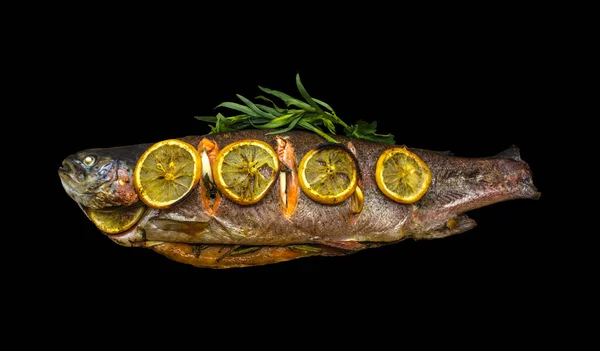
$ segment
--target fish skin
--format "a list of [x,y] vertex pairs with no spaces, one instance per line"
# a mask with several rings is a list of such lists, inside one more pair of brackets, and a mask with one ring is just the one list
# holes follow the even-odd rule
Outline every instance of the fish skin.
[[237,256],[227,255],[233,247],[218,245],[212,245],[199,252],[195,252],[193,245],[178,243],[165,243],[151,247],[152,250],[175,261],[204,268],[214,268],[218,269],[246,267],[278,263],[300,258],[314,256],[333,256],[346,255],[349,253],[332,247],[322,246],[317,250],[308,252],[293,248],[288,247],[272,246],[261,247],[258,251],[248,254]]
[[[357,150],[360,166],[363,171],[365,206],[356,224],[352,226],[349,221],[349,201],[334,205],[324,205],[316,202],[306,196],[303,192],[299,192],[296,210],[288,220],[281,215],[276,184],[259,203],[252,205],[239,205],[225,198],[212,218],[203,211],[195,210],[199,207],[197,201],[200,195],[195,193],[178,205],[160,212],[158,218],[193,221],[209,222],[209,227],[204,231],[188,236],[188,242],[194,243],[260,245],[281,245],[314,243],[320,241],[395,241],[400,239],[399,233],[400,225],[410,212],[409,207],[397,203],[384,196],[377,187],[373,174],[377,158],[384,150],[394,146],[352,139]],[[238,140],[251,139],[265,141],[275,148],[277,139],[261,130],[246,130],[238,132],[211,135],[205,136],[217,142],[220,148]],[[297,156],[297,162],[310,150],[324,143],[324,139],[313,133],[297,131],[284,134],[292,144]],[[171,241],[175,233],[163,230],[151,224],[145,229],[148,240]],[[180,139],[196,146],[202,137],[191,136]],[[337,137],[342,144],[350,138]]]
[[[378,189],[374,174],[378,157],[384,150],[398,146],[336,136],[337,140],[344,144],[351,141],[355,147],[363,178],[364,208],[355,224],[350,223],[349,200],[335,205],[318,204],[300,191],[296,210],[288,220],[282,216],[275,185],[259,203],[252,205],[239,205],[225,198],[213,217],[201,210],[197,191],[181,203],[169,209],[161,211],[157,218],[209,223],[206,229],[186,236],[188,243],[258,245],[286,245],[332,241],[393,242],[409,237],[427,237],[426,233],[442,227],[450,220],[467,211],[497,202],[519,198],[534,198],[538,196],[531,180],[531,174],[526,163],[506,158],[460,158],[433,151],[409,149],[423,159],[432,172],[432,182],[426,195],[415,205],[400,204],[388,198]],[[261,130],[248,130],[239,132],[207,135],[221,147],[238,140],[253,139],[265,141],[275,147],[276,139]],[[323,143],[323,139],[314,133],[295,131],[285,134],[294,147],[298,161],[310,150]],[[151,224],[145,228],[148,240],[165,241],[177,241],[184,239],[171,231],[165,230]],[[191,136],[180,139],[196,146],[202,137]],[[509,181],[508,177],[521,177],[521,184],[516,180]]]
[[[350,199],[335,205],[325,205],[315,202],[299,191],[296,211],[286,219],[280,206],[277,180],[262,201],[252,205],[239,205],[224,197],[214,216],[204,209],[199,185],[181,202],[166,210],[150,210],[140,222],[127,232],[110,237],[124,246],[143,246],[142,241],[165,242],[164,246],[153,246],[154,250],[176,260],[181,249],[172,250],[174,243],[222,245],[283,246],[302,244],[319,244],[353,242],[384,244],[396,242],[407,238],[430,239],[461,233],[474,227],[476,223],[463,214],[467,211],[503,201],[522,198],[537,199],[540,195],[533,184],[529,167],[518,155],[518,149],[509,149],[496,157],[482,158],[462,158],[440,152],[408,148],[423,160],[431,170],[432,180],[428,190],[421,200],[412,205],[400,204],[386,197],[377,186],[374,173],[379,155],[387,149],[400,146],[373,142],[336,135],[337,140],[344,145],[351,141],[355,149],[363,179],[364,208],[355,220],[350,220]],[[276,135],[265,135],[269,130],[244,130],[236,132],[178,138],[197,147],[203,137],[215,141],[220,149],[235,141],[249,139],[265,141],[276,150]],[[281,135],[291,142],[296,153],[296,168],[305,153],[325,142],[318,134],[301,131],[293,131]],[[243,264],[228,263],[229,267],[280,262],[276,259],[268,260],[263,259]],[[189,255],[181,262],[190,263]],[[294,259],[302,255],[289,255]],[[123,238],[133,238],[133,243]]]

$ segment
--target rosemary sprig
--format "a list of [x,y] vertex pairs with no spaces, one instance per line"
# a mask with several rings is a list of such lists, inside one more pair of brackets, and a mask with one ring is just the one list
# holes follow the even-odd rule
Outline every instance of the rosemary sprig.
[[[211,134],[234,131],[251,128],[266,129],[276,129],[266,134],[268,135],[285,133],[295,128],[302,128],[317,133],[329,142],[338,142],[329,134],[336,135],[336,125],[341,126],[347,136],[373,141],[394,144],[395,140],[393,134],[376,134],[377,122],[358,121],[353,125],[348,125],[338,117],[334,111],[327,103],[311,97],[302,84],[298,73],[296,79],[296,85],[304,101],[293,97],[284,93],[259,86],[259,89],[265,93],[278,98],[284,102],[287,108],[281,108],[269,98],[264,96],[257,96],[256,99],[268,102],[273,107],[253,102],[240,95],[235,95],[244,103],[224,102],[217,106],[232,109],[242,114],[226,117],[219,113],[215,116],[197,116],[196,119],[210,123]],[[321,127],[325,127],[330,134],[324,131]]]

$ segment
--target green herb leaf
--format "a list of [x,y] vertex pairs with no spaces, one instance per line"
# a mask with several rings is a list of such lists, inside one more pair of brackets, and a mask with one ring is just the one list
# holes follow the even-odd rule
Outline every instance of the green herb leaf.
[[263,123],[267,123],[271,121],[270,119],[264,118],[253,118],[248,120],[248,122],[255,128],[259,129]]
[[194,118],[199,120],[211,123],[216,123],[217,119],[217,117],[213,116],[195,116]]
[[290,123],[288,127],[278,130],[267,133],[265,134],[268,135],[272,135],[279,134],[287,132],[295,127],[297,123],[301,120],[302,116],[300,113],[291,123]]
[[331,133],[335,135],[336,133],[334,123],[327,119],[323,119],[323,122],[330,132]]
[[267,123],[260,126],[258,128],[262,129],[266,129],[281,128],[282,126],[290,124],[296,115],[294,114],[289,114],[277,118],[272,120]]
[[247,247],[241,246],[229,252],[229,256],[233,256],[245,254],[257,251],[261,249],[263,247],[257,246],[253,247],[251,246]]
[[395,143],[394,136],[391,134],[379,134],[375,133],[377,125],[377,122],[373,122],[369,123],[365,121],[359,120],[356,124],[345,130],[347,136],[350,136],[372,141],[393,144]]
[[231,102],[224,102],[217,106],[217,108],[222,107],[226,107],[246,114],[250,116],[258,117],[262,117],[261,116],[253,111],[253,110],[246,106]]
[[279,117],[285,114],[283,113],[281,113],[274,108],[260,104],[255,104],[255,106],[256,106],[262,110],[271,114],[276,117]]
[[273,106],[274,109],[278,112],[283,114],[287,111],[286,110],[281,108],[274,102],[268,98],[261,95],[260,95],[255,98],[270,102]]
[[268,119],[272,119],[276,118],[276,117],[269,113],[263,111],[259,108],[253,103],[249,100],[242,96],[238,94],[235,95],[243,102],[253,111],[258,114],[258,115]]
[[376,131],[377,126],[377,122],[375,121],[374,121],[370,123],[362,120],[358,120],[356,126],[357,124],[357,128],[361,133],[368,134],[374,134]]
[[[297,73],[296,78],[296,85],[301,96],[306,102],[300,100],[282,92],[258,86],[260,90],[282,100],[288,109],[281,108],[269,98],[261,95],[256,97],[256,99],[270,102],[274,107],[270,107],[262,104],[256,104],[241,95],[236,96],[246,105],[230,102],[224,102],[217,106],[231,109],[242,113],[242,114],[229,117],[224,117],[220,112],[215,116],[195,116],[196,119],[210,123],[211,134],[241,130],[249,128],[266,129],[276,129],[265,134],[269,135],[285,133],[295,128],[302,128],[316,133],[329,142],[339,142],[321,129],[321,125],[325,127],[329,133],[336,135],[336,125],[342,127],[347,136],[378,142],[394,144],[395,140],[393,134],[376,134],[377,122],[358,121],[353,125],[349,126],[338,117],[330,105],[320,100],[311,97],[303,85]],[[298,109],[290,109],[294,106]],[[326,112],[321,107],[325,108]]]
[[300,93],[303,97],[310,105],[316,111],[320,113],[324,113],[323,112],[316,102],[314,102],[308,93],[305,89],[301,82],[299,74],[297,74],[296,77],[296,84],[298,89]]
[[258,88],[267,93],[275,96],[279,98],[284,101],[287,107],[294,106],[298,107],[307,111],[313,112],[315,111],[313,107],[308,104],[303,102],[300,100],[294,98],[284,93],[259,86],[260,87]]
[[325,139],[330,142],[336,143],[340,143],[325,133],[319,128],[305,121],[301,120],[297,124],[305,129],[312,131],[323,137]]
[[331,112],[335,114],[334,110],[326,103],[322,101],[315,98],[312,98],[312,100],[316,102],[318,104],[324,107]]
[[293,250],[296,250],[308,252],[313,252],[318,253],[322,251],[321,249],[313,246],[305,245],[290,245],[289,248]]

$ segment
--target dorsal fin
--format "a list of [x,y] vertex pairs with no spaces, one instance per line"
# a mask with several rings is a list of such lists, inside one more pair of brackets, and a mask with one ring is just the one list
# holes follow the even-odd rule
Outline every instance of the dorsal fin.
[[511,147],[506,150],[503,151],[493,157],[493,158],[506,159],[511,159],[517,161],[522,161],[521,157],[520,156],[520,152],[519,148],[514,145],[511,146]]

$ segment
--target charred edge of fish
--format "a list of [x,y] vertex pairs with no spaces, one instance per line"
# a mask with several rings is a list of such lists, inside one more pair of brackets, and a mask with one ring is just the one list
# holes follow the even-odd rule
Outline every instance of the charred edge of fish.
[[284,137],[276,136],[277,147],[276,151],[280,163],[279,176],[279,185],[280,205],[285,218],[290,218],[296,209],[298,198],[299,187],[298,174],[296,168],[296,155],[292,144],[290,140]]
[[206,138],[203,138],[198,145],[198,150],[201,156],[202,181],[200,183],[201,190],[200,195],[202,199],[202,202],[207,212],[212,215],[216,212],[220,204],[222,196],[214,181],[213,174],[213,169],[215,160],[218,153],[218,145],[214,140],[210,140]]
[[[313,256],[339,256],[351,254],[353,252],[326,246],[308,244],[306,245],[295,245],[295,249],[289,246],[246,246],[241,247],[227,255],[222,254],[223,249],[230,249],[234,245],[211,245],[196,257],[193,252],[190,244],[180,243],[163,243],[163,244],[150,247],[150,249],[175,261],[188,264],[198,267],[221,269],[255,266],[278,263]],[[260,248],[255,250],[256,247]]]

